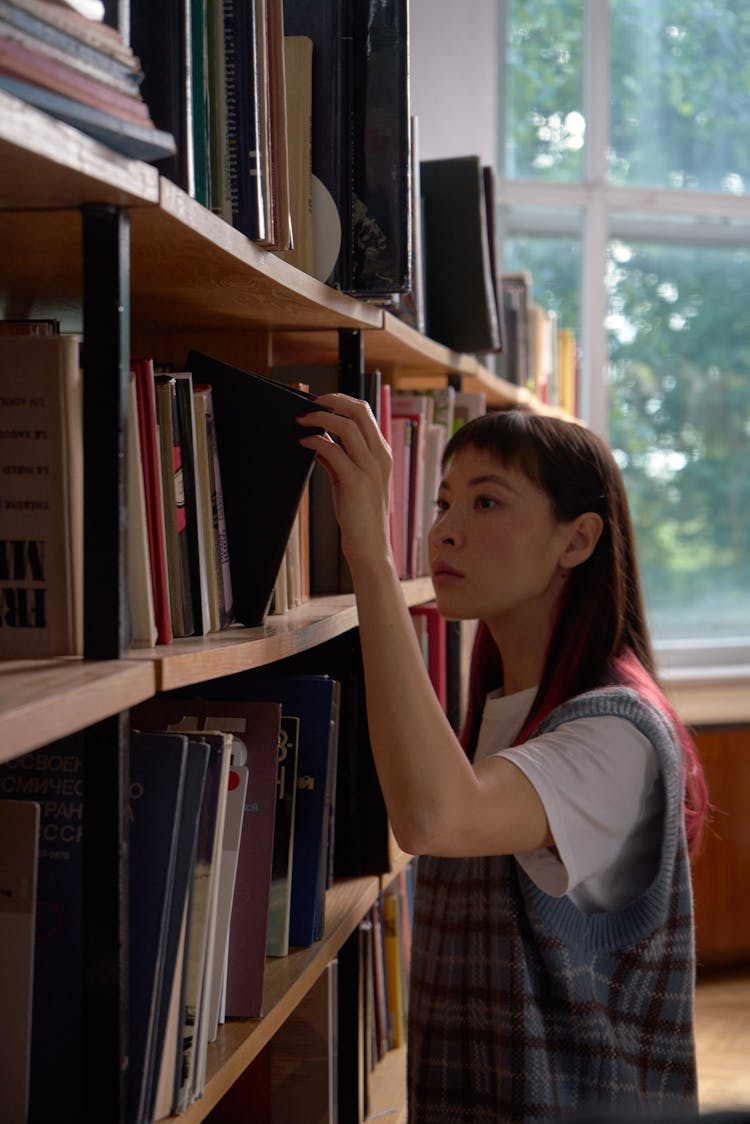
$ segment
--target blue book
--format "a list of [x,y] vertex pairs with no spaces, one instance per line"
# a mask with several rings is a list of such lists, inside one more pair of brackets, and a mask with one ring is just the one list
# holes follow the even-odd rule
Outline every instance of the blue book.
[[184,788],[175,863],[171,905],[165,947],[165,970],[154,1035],[154,1047],[146,1076],[144,1091],[144,1116],[149,1121],[155,1118],[154,1110],[160,1073],[166,1051],[171,1058],[177,1057],[177,1034],[170,1043],[166,1040],[170,1002],[173,988],[177,986],[182,993],[182,978],[175,979],[176,967],[181,961],[178,956],[185,912],[192,880],[197,848],[198,825],[210,748],[206,742],[189,739]]
[[130,744],[129,936],[129,987],[128,1046],[129,1062],[127,1074],[126,1121],[137,1124],[145,1120],[144,1103],[148,1090],[148,1075],[154,1047],[165,969],[165,961],[186,769],[188,739],[183,735],[154,732],[132,732]]

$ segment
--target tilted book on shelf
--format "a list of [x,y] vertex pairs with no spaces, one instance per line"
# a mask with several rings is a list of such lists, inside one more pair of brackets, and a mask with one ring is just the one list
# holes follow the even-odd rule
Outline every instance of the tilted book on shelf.
[[133,1124],[149,1119],[146,1110],[162,992],[168,966],[165,960],[175,872],[188,749],[188,737],[174,734],[133,732],[130,739],[129,832],[129,913],[128,1066],[126,1086],[126,1120]]
[[2,606],[0,613],[0,656],[7,658],[49,657],[82,654],[83,544],[83,513],[82,387],[77,336],[53,336],[8,336],[0,338],[0,472],[3,482],[0,563]]

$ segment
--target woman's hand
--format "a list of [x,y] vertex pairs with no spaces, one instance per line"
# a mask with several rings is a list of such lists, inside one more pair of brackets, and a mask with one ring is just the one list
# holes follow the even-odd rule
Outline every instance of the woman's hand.
[[322,435],[310,434],[301,438],[299,443],[313,450],[330,477],[337,517],[340,525],[342,550],[351,568],[391,556],[389,515],[390,503],[391,452],[367,403],[342,394],[335,393],[320,396],[317,402],[335,412],[313,411],[297,418],[300,426],[313,426],[326,430]]

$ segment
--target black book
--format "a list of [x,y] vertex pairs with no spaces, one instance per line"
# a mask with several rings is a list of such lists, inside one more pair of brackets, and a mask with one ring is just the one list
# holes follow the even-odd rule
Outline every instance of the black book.
[[420,168],[423,202],[425,254],[429,267],[426,272],[426,328],[430,337],[459,352],[495,352],[500,346],[500,334],[494,285],[492,279],[485,196],[482,167],[478,156],[460,156],[422,162]]
[[352,154],[352,179],[350,261],[343,263],[342,287],[352,295],[384,296],[410,292],[412,223],[411,202],[411,147],[408,66],[408,0],[370,0],[352,5],[351,120]]
[[195,382],[211,384],[219,444],[218,452],[223,489],[232,586],[235,600],[235,620],[247,626],[261,625],[269,607],[275,582],[299,504],[314,464],[314,454],[298,442],[303,433],[295,418],[318,408],[311,396],[271,379],[233,367],[197,351],[189,352],[185,366],[191,371]]
[[178,734],[132,732],[130,745],[129,954],[129,981],[128,1004],[129,1022],[126,1120],[134,1124],[147,1119],[144,1109],[164,979],[167,967],[165,958],[185,779],[188,739]]
[[264,180],[261,174],[260,147],[259,139],[261,126],[256,63],[257,41],[254,3],[250,0],[223,0],[224,58],[228,174],[233,226],[252,240],[259,241],[267,236],[264,214]]
[[[350,21],[344,0],[284,0],[284,34],[308,36],[313,41],[311,148],[312,172],[332,201],[341,221],[341,250],[336,256],[334,247],[330,254],[335,263],[329,276],[319,278],[341,289],[345,283],[341,265],[350,259],[349,238],[352,224],[346,220],[351,213],[351,91],[350,87],[351,47]],[[316,202],[314,194],[313,217],[314,222]]]
[[188,91],[190,85],[192,65],[189,46],[191,39],[190,0],[162,0],[158,3],[148,0],[130,0],[131,45],[142,66],[143,71],[142,94],[157,128],[173,136],[176,144],[175,154],[157,161],[160,171],[189,194],[195,194],[193,134]]

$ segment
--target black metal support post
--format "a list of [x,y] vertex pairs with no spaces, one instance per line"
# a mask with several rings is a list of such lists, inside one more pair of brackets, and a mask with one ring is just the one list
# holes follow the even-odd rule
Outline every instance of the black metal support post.
[[[84,538],[84,654],[87,659],[117,659],[128,653],[129,625],[126,574],[126,448],[129,371],[129,215],[119,208],[103,205],[83,208]],[[83,939],[84,943],[83,1051],[84,1118],[106,1120],[118,1124],[125,1118],[125,1072],[127,1061],[127,955],[128,867],[127,861],[128,715],[119,713],[85,730]]]
[[360,399],[365,397],[365,376],[363,331],[356,329],[339,329],[339,388],[341,392]]

